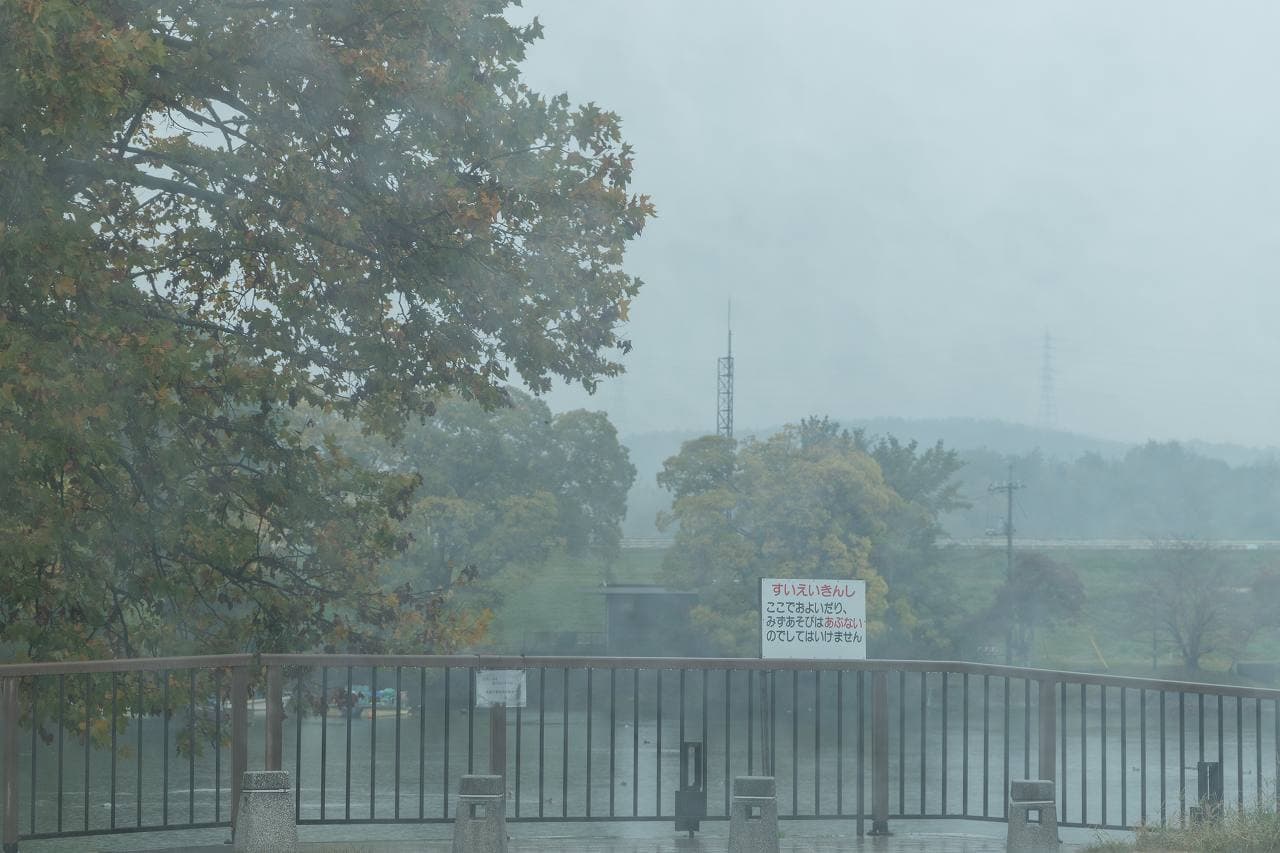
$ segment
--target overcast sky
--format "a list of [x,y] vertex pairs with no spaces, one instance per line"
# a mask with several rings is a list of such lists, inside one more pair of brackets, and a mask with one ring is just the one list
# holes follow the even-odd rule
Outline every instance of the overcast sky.
[[726,301],[733,298],[739,425],[766,426],[825,412],[837,417],[968,416],[1032,423],[1039,419],[1043,336],[1053,334],[1058,426],[1118,439],[1189,438],[1257,444],[1280,443],[1280,287],[1280,3],[1264,2],[849,2],[530,0],[513,18],[540,17],[547,34],[526,63],[526,78],[535,89],[598,103],[621,114],[625,136],[637,149],[635,189],[653,196],[660,214],[628,255],[628,268],[647,282],[631,311],[629,373],[589,398],[579,391],[557,391],[552,406],[606,408],[624,431],[715,428],[715,360],[724,350]]

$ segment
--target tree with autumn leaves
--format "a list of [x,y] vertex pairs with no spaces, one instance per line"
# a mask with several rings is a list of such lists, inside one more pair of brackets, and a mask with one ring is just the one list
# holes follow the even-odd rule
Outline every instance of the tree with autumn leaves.
[[956,634],[950,623],[963,617],[949,597],[950,579],[938,569],[936,546],[939,514],[962,505],[954,475],[961,465],[956,454],[938,445],[928,448],[842,429],[828,418],[809,417],[765,439],[707,436],[684,443],[679,454],[667,460],[657,482],[673,495],[673,507],[658,518],[660,528],[674,530],[674,542],[664,558],[664,574],[669,585],[698,592],[699,600],[692,612],[693,623],[712,650],[728,655],[755,656],[759,653],[758,579],[764,577],[866,580],[868,623],[877,648],[900,656],[945,654],[953,648]]
[[357,0],[350,3],[87,0],[2,0],[0,6],[0,492],[0,643],[12,657],[37,659],[191,651],[288,650],[312,647],[450,649],[475,639],[481,620],[447,605],[460,576],[388,585],[385,566],[410,544],[401,521],[413,511],[421,474],[363,466],[340,442],[307,428],[307,411],[392,439],[454,396],[491,409],[507,404],[512,381],[543,392],[555,378],[587,386],[620,372],[621,324],[641,283],[622,270],[623,251],[654,213],[648,199],[630,192],[632,156],[613,113],[530,91],[517,67],[541,28],[508,23],[501,0]]

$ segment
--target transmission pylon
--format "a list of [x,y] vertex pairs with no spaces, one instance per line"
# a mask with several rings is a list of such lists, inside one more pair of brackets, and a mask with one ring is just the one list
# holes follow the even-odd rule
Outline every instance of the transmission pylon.
[[728,338],[726,355],[718,359],[717,427],[717,435],[729,438],[733,438],[734,402],[734,361],[732,348],[731,303],[728,315]]

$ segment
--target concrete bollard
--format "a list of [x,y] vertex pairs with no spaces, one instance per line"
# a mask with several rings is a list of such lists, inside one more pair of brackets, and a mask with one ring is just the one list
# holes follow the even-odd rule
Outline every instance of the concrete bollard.
[[771,777],[744,776],[735,778],[731,805],[728,849],[734,853],[779,853],[780,848],[775,780]]
[[1050,780],[1010,780],[1006,849],[1018,853],[1045,853],[1058,850],[1059,844],[1056,811],[1055,783]]
[[295,819],[295,802],[291,792],[290,775],[288,771],[245,771],[242,776],[241,790],[234,831],[234,851],[294,851],[297,847],[297,829]]
[[505,778],[498,775],[465,775],[461,777],[455,816],[452,852],[457,853],[507,853],[507,836],[505,826]]

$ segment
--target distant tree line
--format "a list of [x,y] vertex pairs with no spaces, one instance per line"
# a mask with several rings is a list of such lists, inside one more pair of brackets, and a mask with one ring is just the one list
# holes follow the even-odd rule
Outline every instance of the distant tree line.
[[1009,462],[1013,463],[1014,477],[1026,487],[1018,492],[1014,525],[1019,537],[1101,539],[1280,539],[1280,463],[1269,458],[1235,466],[1198,453],[1177,442],[1152,442],[1135,447],[1116,458],[1088,452],[1072,460],[1055,459],[1037,452],[1011,456],[986,450],[967,450],[959,455],[964,464],[957,475],[969,504],[950,511],[942,520],[943,527],[954,537],[976,537],[1003,531],[1004,496],[988,494],[987,485],[1007,478]]

